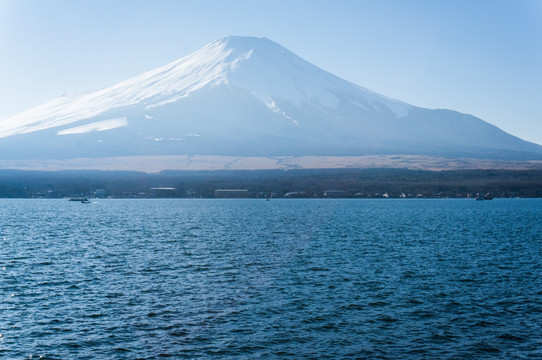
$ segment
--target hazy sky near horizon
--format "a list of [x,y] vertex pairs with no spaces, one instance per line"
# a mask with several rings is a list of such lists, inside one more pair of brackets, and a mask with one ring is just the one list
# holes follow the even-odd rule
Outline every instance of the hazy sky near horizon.
[[0,121],[67,93],[101,89],[187,55],[216,39],[230,35],[266,37],[277,42],[313,64],[354,83],[413,105],[429,108],[445,108],[475,115],[521,138],[542,144],[542,0],[278,0],[274,1],[224,0],[0,0]]

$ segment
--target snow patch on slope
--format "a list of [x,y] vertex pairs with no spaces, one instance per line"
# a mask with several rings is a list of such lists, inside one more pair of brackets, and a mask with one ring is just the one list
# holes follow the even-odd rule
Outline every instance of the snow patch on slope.
[[265,104],[272,112],[277,113],[278,113],[287,119],[292,121],[296,126],[299,126],[298,122],[289,116],[283,111],[278,107],[273,99],[270,99],[270,101],[266,101]]
[[126,118],[118,118],[116,119],[111,119],[87,124],[80,126],[74,127],[57,132],[57,135],[65,135],[80,134],[87,133],[95,131],[99,132],[102,131],[111,130],[117,128],[123,127],[128,125],[128,122]]

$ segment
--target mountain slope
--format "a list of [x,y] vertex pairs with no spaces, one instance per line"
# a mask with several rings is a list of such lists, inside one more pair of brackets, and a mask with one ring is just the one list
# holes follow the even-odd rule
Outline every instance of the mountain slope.
[[381,95],[341,79],[320,69],[266,38],[228,37],[209,44],[200,50],[174,62],[99,91],[64,96],[11,118],[0,122],[0,147],[2,159],[58,158],[151,155],[230,155],[241,156],[414,154],[515,159],[542,159],[542,146],[521,140],[475,117],[447,110],[431,110],[419,108]]

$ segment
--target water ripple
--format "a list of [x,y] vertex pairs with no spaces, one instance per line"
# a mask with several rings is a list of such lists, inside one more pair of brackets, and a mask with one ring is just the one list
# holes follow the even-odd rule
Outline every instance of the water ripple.
[[84,206],[60,200],[1,200],[0,214],[0,359],[83,359],[282,358],[475,359],[537,358],[541,356],[542,320],[542,200],[495,200],[482,203],[464,200],[275,200],[268,202],[256,200],[105,200]]

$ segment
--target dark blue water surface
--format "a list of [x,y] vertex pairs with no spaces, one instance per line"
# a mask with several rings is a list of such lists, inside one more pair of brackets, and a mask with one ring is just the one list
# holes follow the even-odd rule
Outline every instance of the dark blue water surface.
[[0,359],[76,359],[251,358],[276,359],[300,358],[457,359],[521,359],[542,358],[542,199],[496,199],[492,201],[448,200],[103,200],[90,204],[55,200],[0,200]]

